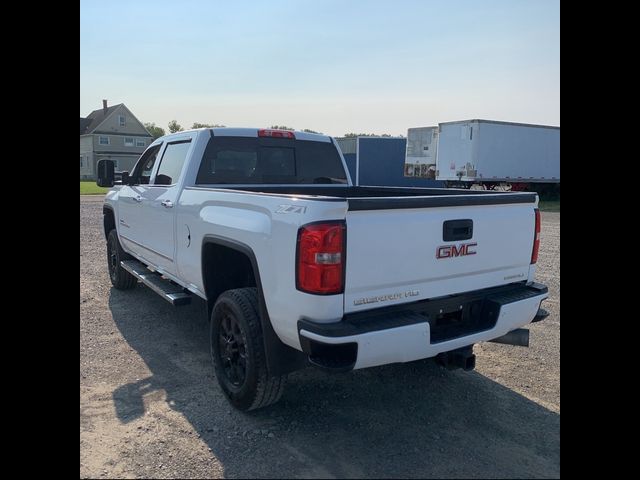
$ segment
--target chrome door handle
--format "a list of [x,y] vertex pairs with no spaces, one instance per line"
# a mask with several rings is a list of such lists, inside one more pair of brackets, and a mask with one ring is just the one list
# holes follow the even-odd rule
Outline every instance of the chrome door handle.
[[174,204],[169,200],[163,200],[162,202],[161,200],[161,205],[165,207],[166,208],[172,208]]
[[135,197],[133,197],[135,201],[140,203],[141,202],[143,201],[143,197],[139,195]]

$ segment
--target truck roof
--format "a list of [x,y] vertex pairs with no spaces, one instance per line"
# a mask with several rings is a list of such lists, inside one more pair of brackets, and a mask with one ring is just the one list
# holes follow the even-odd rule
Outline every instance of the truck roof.
[[[165,135],[156,140],[174,137],[186,133],[196,131],[208,130],[212,131],[213,136],[228,136],[251,137],[258,137],[258,130],[277,130],[279,129],[259,128],[247,128],[223,127],[206,128],[190,129]],[[331,139],[329,136],[321,134],[316,134],[300,131],[294,131],[295,139],[300,140],[325,142],[330,143]]]
[[439,126],[446,125],[454,124],[471,123],[469,122],[485,123],[500,124],[507,125],[520,126],[541,128],[560,129],[560,126],[556,126],[533,124],[511,122],[491,120],[481,119],[471,119],[467,120],[463,120],[446,122],[442,122],[438,124]]

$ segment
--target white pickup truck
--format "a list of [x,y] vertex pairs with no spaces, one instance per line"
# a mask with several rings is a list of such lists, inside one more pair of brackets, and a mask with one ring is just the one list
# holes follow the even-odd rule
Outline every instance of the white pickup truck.
[[332,137],[301,132],[248,128],[216,128],[185,131],[158,138],[143,153],[132,172],[114,172],[113,162],[104,159],[98,163],[98,185],[114,188],[106,196],[103,209],[110,278],[115,289],[131,289],[140,281],[174,305],[184,305],[196,295],[208,302],[211,322],[210,342],[215,374],[222,389],[236,409],[249,410],[268,405],[280,399],[287,373],[312,364],[336,372],[433,357],[447,368],[474,369],[473,343],[491,341],[528,346],[528,330],[519,327],[548,316],[539,304],[548,296],[547,287],[533,281],[541,231],[536,193],[503,193],[452,189],[353,187],[341,151]]

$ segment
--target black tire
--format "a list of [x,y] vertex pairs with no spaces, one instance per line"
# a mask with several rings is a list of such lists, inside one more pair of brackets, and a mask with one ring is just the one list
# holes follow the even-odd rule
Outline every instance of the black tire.
[[258,304],[257,288],[242,288],[227,291],[220,295],[213,308],[211,317],[210,336],[211,354],[218,382],[229,401],[236,408],[242,411],[250,411],[273,404],[280,399],[286,383],[286,375],[275,377],[268,376]]
[[110,279],[112,284],[116,289],[125,290],[131,289],[135,287],[137,283],[137,279],[122,267],[119,263],[123,260],[131,259],[132,257],[125,252],[122,248],[119,241],[116,230],[112,229],[108,234],[107,243],[107,260]]

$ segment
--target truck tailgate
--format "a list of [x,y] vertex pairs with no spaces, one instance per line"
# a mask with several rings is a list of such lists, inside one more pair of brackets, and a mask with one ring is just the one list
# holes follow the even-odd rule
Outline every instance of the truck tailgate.
[[[520,203],[525,197],[516,197],[516,201],[503,204],[482,205],[432,206],[417,208],[377,208],[368,210],[361,204],[347,212],[347,237],[345,291],[344,296],[346,313],[433,298],[526,280],[528,276],[534,237],[535,219],[534,202]],[[449,226],[446,238],[450,239],[452,234],[457,238],[469,236],[463,230],[472,224],[471,236],[467,239],[445,241],[444,222]]]

